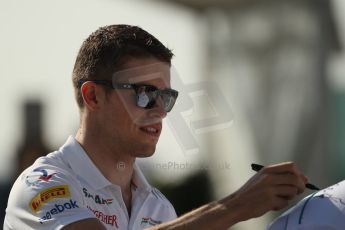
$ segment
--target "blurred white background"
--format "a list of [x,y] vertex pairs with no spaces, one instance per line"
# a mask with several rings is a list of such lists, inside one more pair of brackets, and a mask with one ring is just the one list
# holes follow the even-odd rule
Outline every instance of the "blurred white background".
[[[257,8],[255,4],[248,3],[248,11],[240,7],[222,9],[215,6],[202,10],[169,1],[79,0],[72,1],[64,0],[57,1],[37,0],[25,1],[14,0],[10,1],[0,0],[0,23],[1,33],[0,46],[1,86],[0,97],[4,100],[1,104],[0,135],[1,158],[0,165],[0,181],[6,181],[15,170],[15,154],[19,145],[23,142],[23,103],[28,100],[41,101],[43,106],[43,139],[51,149],[55,149],[62,145],[69,135],[73,135],[78,127],[78,111],[74,98],[71,80],[71,74],[78,49],[85,38],[98,27],[111,24],[131,24],[140,26],[155,36],[174,51],[173,63],[183,83],[187,85],[206,80],[216,82],[235,116],[233,126],[196,138],[205,150],[202,154],[186,155],[178,143],[178,138],[167,123],[155,155],[147,167],[152,169],[154,164],[160,164],[170,162],[191,162],[201,166],[206,163],[230,163],[230,169],[222,169],[209,172],[216,199],[232,192],[247,180],[252,174],[249,166],[251,162],[271,163],[279,161],[294,160],[303,163],[304,159],[290,153],[297,149],[295,129],[289,132],[288,128],[301,125],[297,115],[293,115],[296,109],[294,97],[289,99],[291,111],[277,107],[265,106],[265,97],[261,92],[287,90],[287,95],[300,84],[297,80],[290,88],[285,88],[291,82],[282,77],[265,80],[259,76],[271,71],[265,71],[271,63],[280,72],[279,65],[273,60],[257,65],[258,54],[281,51],[272,56],[278,59],[280,55],[291,51],[288,45],[285,51],[273,41],[278,34],[295,48],[295,34],[287,29],[279,31],[269,23],[273,18],[261,18],[266,9],[264,3]],[[345,35],[345,2],[341,0],[332,0],[332,6],[336,29],[341,48],[326,57],[325,81],[327,85],[327,94],[336,94],[330,105],[339,104],[339,111],[343,111],[341,106],[345,88],[345,56],[343,50]],[[305,169],[318,184],[325,186],[343,177],[341,170],[336,171],[316,172],[322,166],[318,161],[312,165],[305,164]],[[306,40],[321,39],[317,33],[320,21],[316,21],[312,11],[309,16],[302,17],[301,25],[291,23],[284,28],[307,27],[312,31],[306,35]],[[160,177],[155,179],[175,184],[194,170],[159,170]],[[240,224],[235,229],[262,229],[272,218],[269,214],[261,218]],[[304,66],[309,55],[292,53],[289,59],[297,58]],[[331,141],[342,150],[332,160],[345,159],[342,145]],[[260,118],[268,108],[273,110],[272,114],[279,114]],[[313,76],[313,72],[307,69],[300,76]],[[278,93],[279,106],[286,98]],[[284,84],[280,81],[275,85],[273,79],[283,79]],[[305,107],[308,101],[301,101],[301,106]],[[270,140],[280,144],[270,146]],[[272,129],[267,128],[267,124],[274,124]],[[315,108],[319,108],[319,104],[314,100]],[[285,135],[279,136],[275,132],[281,134],[282,129]],[[283,63],[289,63],[283,56]],[[271,98],[275,93],[265,95]],[[320,178],[318,173],[327,175]],[[297,65],[297,70],[305,68]],[[307,117],[316,115],[307,113]],[[252,23],[251,18],[259,24]],[[288,116],[280,116],[287,112]],[[318,94],[318,89],[312,92]],[[329,171],[329,165],[324,168]]]

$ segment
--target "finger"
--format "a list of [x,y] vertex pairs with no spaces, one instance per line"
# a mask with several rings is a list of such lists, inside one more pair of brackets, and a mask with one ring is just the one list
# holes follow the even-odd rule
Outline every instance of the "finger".
[[299,176],[301,176],[304,182],[304,184],[308,183],[309,180],[308,177],[302,174]]
[[291,186],[297,188],[297,192],[298,194],[304,191],[305,189],[305,183],[303,179],[303,177],[295,175],[295,174],[286,173],[284,174],[268,174],[262,175],[263,178],[261,179],[263,184],[264,183],[267,186],[274,185],[272,186],[280,185],[284,185]]
[[293,199],[296,196],[297,190],[295,187],[287,186],[279,186],[279,187],[275,189],[276,194],[272,200],[272,210],[279,210],[284,208],[288,206],[289,200]]
[[281,163],[267,166],[265,166],[261,171],[265,173],[288,173],[297,174],[302,174],[297,168],[293,162],[285,162]]
[[298,193],[298,189],[296,187],[287,185],[280,185],[275,188],[276,196],[284,199],[289,200],[293,199]]
[[[283,163],[277,164],[264,167],[263,170],[259,171],[262,173],[290,173],[298,176],[303,182],[303,184],[306,184],[308,182],[308,178],[301,172],[299,170],[295,165],[293,162],[285,162]],[[305,189],[303,187],[303,190],[299,190],[302,191]]]
[[273,200],[272,209],[270,209],[276,211],[284,208],[288,206],[288,200],[281,197],[278,197],[278,196]]

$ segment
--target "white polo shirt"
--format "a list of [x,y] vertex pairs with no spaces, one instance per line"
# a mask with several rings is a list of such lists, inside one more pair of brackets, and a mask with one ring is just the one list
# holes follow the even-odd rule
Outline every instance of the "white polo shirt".
[[266,230],[345,230],[345,180],[339,183],[322,190],[306,197],[295,206],[276,219]]
[[9,197],[4,224],[4,230],[13,229],[24,230],[33,229],[59,229],[71,223],[88,218],[97,218],[108,229],[126,230],[131,229],[137,230],[147,228],[176,218],[175,210],[171,204],[157,189],[150,186],[137,165],[135,163],[132,181],[132,199],[131,216],[129,217],[126,207],[122,198],[120,187],[109,182],[92,162],[81,146],[73,137],[69,137],[66,143],[58,150],[36,160],[34,164],[27,169],[19,176],[14,184]]

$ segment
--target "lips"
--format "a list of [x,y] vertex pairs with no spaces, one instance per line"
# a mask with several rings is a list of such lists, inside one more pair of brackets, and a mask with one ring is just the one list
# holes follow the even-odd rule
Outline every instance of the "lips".
[[148,134],[155,137],[159,137],[162,127],[162,124],[160,123],[156,124],[153,124],[140,127],[140,130],[146,133],[147,134]]

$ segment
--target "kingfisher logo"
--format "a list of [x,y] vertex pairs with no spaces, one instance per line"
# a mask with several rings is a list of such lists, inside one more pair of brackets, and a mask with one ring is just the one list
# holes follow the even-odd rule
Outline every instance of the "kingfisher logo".
[[53,208],[49,211],[45,213],[45,215],[40,218],[39,221],[42,225],[45,221],[52,219],[55,215],[62,213],[66,210],[70,210],[72,209],[79,208],[75,200],[70,199],[70,201],[65,203],[61,205],[59,204],[55,204]]
[[28,186],[35,186],[39,184],[39,183],[43,181],[43,182],[47,182],[57,173],[54,173],[48,174],[48,171],[44,169],[34,169],[30,174],[26,176],[25,181]]
[[100,204],[105,204],[107,205],[112,204],[113,200],[113,198],[104,198],[97,194],[92,194],[85,188],[83,188],[83,190],[84,196],[88,198],[93,200],[95,203]]
[[88,209],[94,213],[95,217],[96,217],[102,222],[105,224],[109,225],[114,226],[119,229],[117,221],[117,216],[115,214],[109,215],[98,210],[94,209],[89,206],[87,206]]
[[141,226],[152,226],[157,225],[162,223],[162,221],[153,220],[151,217],[143,217],[141,221]]
[[57,186],[46,189],[39,193],[34,197],[31,200],[29,204],[29,206],[33,212],[37,212],[43,204],[53,199],[58,198],[69,197],[70,195],[68,185],[59,185],[61,186]]

